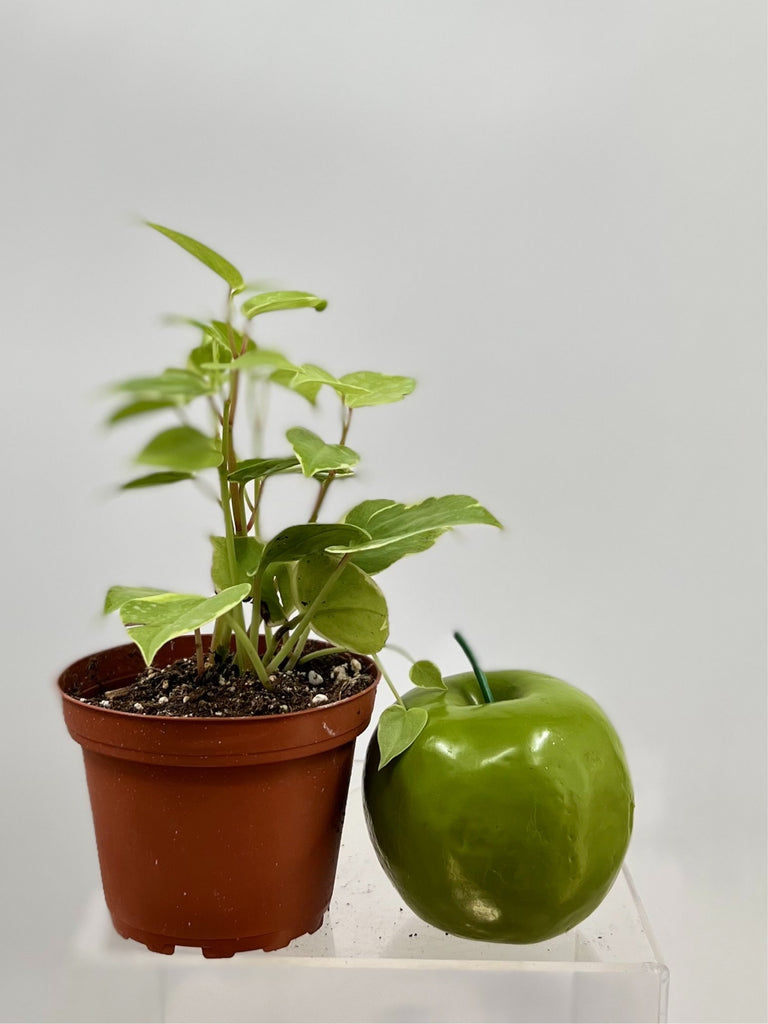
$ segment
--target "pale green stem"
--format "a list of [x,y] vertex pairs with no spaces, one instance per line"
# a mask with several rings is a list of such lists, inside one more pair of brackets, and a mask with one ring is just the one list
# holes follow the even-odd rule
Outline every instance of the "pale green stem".
[[[315,504],[308,521],[312,524],[316,522],[322,505],[324,501],[331,483],[336,476],[336,472],[332,470],[320,485]],[[339,444],[343,446],[346,442],[347,437],[351,421],[352,409],[343,405],[342,433]]]
[[352,553],[343,556],[314,599],[301,615],[294,631],[275,657],[268,665],[268,671],[273,672],[294,651],[305,628],[311,624],[312,618],[329,590],[337,581],[350,558]]
[[262,618],[261,615],[261,587],[263,574],[255,573],[252,579],[251,590],[251,595],[253,607],[250,627],[249,632],[252,643],[257,643]]
[[305,644],[310,632],[311,626],[309,622],[301,631],[298,640],[286,666],[287,671],[293,670],[302,655]]
[[228,570],[231,580],[237,579],[237,566],[234,541],[235,533],[231,515],[230,498],[226,469],[223,463],[219,468],[220,502],[224,518]]
[[376,665],[400,707],[406,707],[401,697],[389,676],[384,666],[379,657],[375,654],[371,655],[372,659]]
[[297,616],[280,626],[274,634],[267,639],[267,648],[265,651],[264,660],[267,664],[271,659],[278,643],[287,632],[294,628],[299,621],[299,617]]
[[251,642],[245,629],[233,619],[229,621],[238,641],[238,645],[241,645],[260,681],[264,687],[270,690],[272,689],[272,685],[269,680],[269,676],[255,646]]
[[305,654],[298,659],[299,663],[303,665],[307,663],[325,656],[350,652],[348,647],[334,646],[332,647],[327,647]]
[[417,660],[405,649],[398,645],[389,642],[385,645],[388,650],[391,650],[399,654],[414,665]]

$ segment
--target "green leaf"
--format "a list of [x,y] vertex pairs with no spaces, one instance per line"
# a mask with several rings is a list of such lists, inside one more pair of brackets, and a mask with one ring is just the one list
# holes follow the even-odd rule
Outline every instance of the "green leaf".
[[273,563],[268,573],[262,578],[260,599],[262,603],[266,603],[269,614],[269,621],[274,624],[287,621],[295,606],[290,577],[292,566],[284,563]]
[[124,420],[149,413],[169,408],[176,408],[179,403],[173,400],[147,400],[141,399],[127,404],[123,406],[110,415],[107,421],[110,426]]
[[168,471],[159,471],[132,480],[122,485],[121,489],[126,490],[137,489],[169,484],[184,480],[194,479],[194,475],[188,472]]
[[311,404],[315,405],[317,396],[322,386],[320,382],[297,379],[296,369],[292,367],[275,370],[270,376],[270,381],[297,393]]
[[353,525],[341,524],[308,523],[289,527],[282,531],[269,541],[264,550],[258,572],[264,571],[269,564],[276,562],[290,562],[323,551],[329,546],[364,539],[366,535],[365,531]]
[[303,427],[293,427],[286,432],[286,436],[294,450],[301,464],[302,471],[306,477],[311,477],[321,472],[338,471],[349,472],[359,461],[359,455],[352,449],[342,445],[326,444],[318,435]]
[[119,382],[113,386],[113,391],[130,393],[146,401],[171,400],[177,403],[186,403],[200,396],[212,393],[210,385],[197,373],[187,369],[169,368],[155,376],[134,378]]
[[360,526],[371,534],[371,541],[345,547],[335,546],[328,550],[337,554],[352,552],[357,565],[359,556],[369,556],[376,551],[376,556],[369,559],[373,567],[367,566],[369,572],[379,571],[405,555],[427,549],[443,533],[456,526],[475,524],[502,526],[494,516],[473,498],[465,495],[448,495],[441,497],[426,499],[420,503],[408,506],[384,499],[363,502],[348,513],[344,521]]
[[129,629],[139,626],[162,626],[197,607],[205,599],[198,595],[169,592],[139,597],[120,606],[120,616],[123,622]]
[[281,353],[276,350],[260,348],[253,348],[234,360],[230,369],[240,371],[260,369],[274,370],[281,369],[295,373],[295,366]]
[[303,308],[312,308],[318,311],[324,310],[327,305],[327,301],[312,294],[299,291],[275,291],[258,294],[242,302],[241,310],[246,319],[252,319],[257,315],[267,312]]
[[142,587],[129,587],[117,585],[110,588],[106,594],[103,612],[109,614],[117,610],[130,601],[145,597],[151,597],[161,595],[168,592],[162,589]]
[[250,592],[248,583],[228,588],[212,597],[169,593],[145,597],[123,604],[120,608],[121,617],[128,628],[129,635],[141,651],[146,663],[150,664],[160,648],[170,640],[189,633],[214,620],[241,603]]
[[201,262],[225,281],[229,285],[231,292],[240,292],[244,286],[244,281],[240,272],[228,261],[212,249],[189,236],[152,222],[146,221],[147,225],[170,239]]
[[[222,350],[226,351],[232,356],[242,352],[243,344],[249,344],[244,337],[229,321],[211,320],[205,327],[206,335]],[[255,346],[252,341],[249,346]]]
[[[321,597],[319,606],[313,614],[311,622],[313,630],[333,644],[364,654],[374,653],[382,649],[388,637],[389,627],[387,605],[383,594],[375,582],[359,568],[349,563],[342,570],[338,578]],[[339,560],[323,554],[315,554],[302,559],[296,566],[296,591],[301,605],[307,607],[315,601],[338,566]]]
[[374,575],[379,573],[404,557],[427,550],[444,534],[445,530],[434,530],[407,537],[388,541],[383,545],[373,549],[361,551],[353,555],[351,560],[369,574]]
[[204,342],[191,351],[188,357],[188,365],[191,371],[200,374],[220,373],[229,372],[233,358],[231,351],[215,341],[210,340]]
[[234,577],[230,570],[227,540],[224,536],[211,536],[213,551],[211,575],[215,588],[220,591],[238,584],[247,583],[258,567],[265,545],[254,537],[234,537],[235,571]]
[[413,391],[416,383],[411,377],[391,376],[373,372],[363,371],[348,374],[340,378],[335,377],[327,371],[316,365],[307,363],[296,368],[295,375],[289,385],[295,389],[302,387],[311,387],[318,389],[323,386],[328,386],[337,392],[346,406],[353,408],[391,403],[400,400]]
[[345,405],[351,408],[381,405],[399,401],[413,392],[417,382],[414,379],[402,376],[390,376],[373,372],[362,371],[344,375],[339,380],[337,389],[342,396]]
[[416,686],[428,688],[436,688],[445,689],[446,687],[439,669],[433,662],[426,660],[419,660],[412,665],[409,672],[409,678]]
[[299,461],[296,457],[245,460],[237,463],[236,469],[228,475],[228,479],[240,483],[246,483],[252,480],[263,478],[280,473],[292,471],[300,467]]
[[152,439],[137,457],[136,461],[142,464],[162,466],[182,472],[194,472],[201,469],[215,467],[221,464],[223,457],[214,440],[191,426],[180,426],[165,430]]
[[306,385],[310,385],[319,387],[326,385],[336,389],[340,386],[339,380],[327,371],[320,367],[313,364],[306,363],[294,368],[294,377],[291,383],[292,387],[297,388]]
[[406,708],[399,704],[387,708],[381,713],[377,729],[377,740],[380,753],[379,770],[407,749],[421,733],[428,721],[428,712],[422,707]]

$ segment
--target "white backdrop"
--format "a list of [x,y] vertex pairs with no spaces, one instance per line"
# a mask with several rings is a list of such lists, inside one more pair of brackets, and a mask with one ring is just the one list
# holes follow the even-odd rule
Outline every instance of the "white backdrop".
[[766,401],[766,11],[759,0],[541,0],[360,3],[180,0],[5,0],[0,6],[0,287],[3,293],[3,689],[2,1019],[44,1020],[51,976],[98,876],[79,752],[65,735],[52,685],[57,671],[75,657],[123,639],[118,624],[98,616],[104,589],[117,582],[205,588],[205,538],[214,512],[187,492],[112,494],[147,427],[103,434],[103,383],[175,362],[188,338],[159,324],[160,313],[212,314],[221,296],[209,274],[137,222],[142,216],[187,231],[221,250],[248,273],[329,297],[325,314],[276,314],[259,338],[339,373],[362,368],[414,375],[420,387],[406,403],[359,415],[349,442],[363,454],[364,472],[339,499],[389,495],[407,501],[451,491],[475,494],[505,522],[505,532],[469,528],[384,575],[395,641],[455,672],[465,667],[450,634],[460,625],[488,667],[521,666],[555,673],[588,690],[606,707],[624,740],[637,788],[636,831],[628,858],[672,971],[672,1021],[766,1020]]

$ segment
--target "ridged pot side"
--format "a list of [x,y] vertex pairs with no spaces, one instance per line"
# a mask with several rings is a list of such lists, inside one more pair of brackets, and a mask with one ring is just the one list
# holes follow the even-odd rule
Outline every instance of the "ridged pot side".
[[[105,650],[72,664],[59,678],[66,726],[83,751],[105,897],[116,931],[157,951],[171,953],[176,945],[201,946],[204,956],[230,956],[239,950],[280,948],[295,938],[320,926],[332,894],[356,737],[369,725],[379,675],[371,662],[365,664],[376,681],[364,691],[338,703],[291,714],[249,718],[181,718],[141,716],[83,704],[71,694],[92,694],[129,683],[144,665],[133,644]],[[155,661],[159,666],[194,654],[194,639],[186,636],[167,645]]]

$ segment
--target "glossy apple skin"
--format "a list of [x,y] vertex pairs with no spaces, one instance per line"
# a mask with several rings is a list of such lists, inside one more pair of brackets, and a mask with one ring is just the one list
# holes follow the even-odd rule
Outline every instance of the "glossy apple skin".
[[404,696],[406,706],[427,708],[430,720],[412,746],[379,771],[379,751],[375,735],[369,745],[364,773],[364,803],[368,828],[380,862],[405,902],[425,921],[452,934],[476,939],[512,943],[538,943],[565,932],[589,915],[605,897],[621,866],[631,835],[634,805],[633,790],[622,744],[604,712],[588,695],[560,679],[534,672],[513,670],[487,673],[494,703],[485,704],[472,673],[447,678],[447,690],[414,689]]

